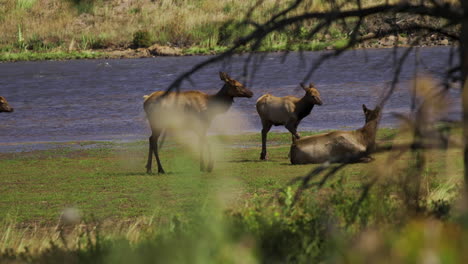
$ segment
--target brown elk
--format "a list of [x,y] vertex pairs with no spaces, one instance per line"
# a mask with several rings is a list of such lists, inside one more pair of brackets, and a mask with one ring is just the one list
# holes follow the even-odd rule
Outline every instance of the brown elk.
[[[199,91],[171,92],[157,91],[145,97],[144,108],[152,130],[152,134],[149,138],[149,153],[146,167],[147,173],[151,173],[152,165],[152,153],[154,153],[158,167],[158,173],[165,173],[160,161],[158,150],[158,139],[163,131],[170,129],[175,129],[192,130],[199,136],[200,144],[200,170],[210,172],[213,168],[213,163],[209,147],[206,141],[206,132],[215,116],[228,111],[234,101],[234,97],[244,97],[251,98],[254,94],[241,83],[233,79],[223,72],[219,73],[220,79],[225,82],[223,86],[215,95],[209,95]],[[207,151],[208,157],[208,163],[205,167],[204,156],[204,147]]]
[[293,143],[290,150],[290,159],[292,164],[320,163],[327,162],[367,162],[372,160],[370,154],[375,145],[375,141],[378,123],[381,115],[381,108],[378,106],[373,110],[368,109],[364,104],[362,106],[365,116],[365,124],[362,128],[352,131],[337,131],[304,137],[297,140],[293,139]]
[[293,96],[277,97],[270,94],[266,94],[262,96],[257,100],[256,107],[262,123],[262,149],[260,157],[261,160],[266,160],[267,156],[266,143],[267,135],[273,125],[277,126],[284,125],[295,138],[299,139],[300,137],[297,132],[297,128],[302,119],[308,115],[309,115],[315,105],[322,105],[322,101],[319,92],[311,82],[308,88],[301,82],[301,86],[306,93],[301,99]]
[[0,96],[0,112],[13,112],[14,110],[8,103],[6,99],[4,97]]

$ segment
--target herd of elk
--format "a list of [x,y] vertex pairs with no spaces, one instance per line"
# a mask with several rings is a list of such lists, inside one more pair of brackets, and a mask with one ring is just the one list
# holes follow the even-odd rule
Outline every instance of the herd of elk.
[[14,110],[8,103],[6,99],[4,97],[0,96],[0,112],[13,112]]
[[[315,105],[323,105],[319,92],[311,82],[308,87],[300,83],[306,94],[301,99],[293,96],[278,97],[268,94],[263,95],[257,100],[256,107],[262,123],[262,148],[260,159],[267,160],[266,142],[267,134],[273,125],[284,125],[292,135],[292,143],[289,155],[292,164],[299,164],[333,162],[366,162],[371,160],[370,154],[374,148],[377,128],[381,115],[381,109],[378,105],[373,111],[362,105],[365,117],[365,124],[362,128],[352,131],[336,131],[300,138],[297,128],[302,119],[309,115]],[[160,160],[158,146],[158,140],[163,133],[169,130],[178,129],[193,131],[198,135],[200,146],[200,170],[210,172],[213,168],[213,161],[206,137],[207,130],[215,116],[227,112],[232,105],[236,97],[252,98],[253,92],[224,72],[220,72],[219,75],[224,84],[216,94],[211,95],[198,91],[172,92],[158,91],[144,97],[144,109],[151,128],[152,134],[149,138],[149,150],[146,168],[148,173],[152,173],[152,156],[154,152],[158,167],[158,173],[165,173]],[[0,112],[13,112],[14,110],[4,97],[0,96]],[[205,151],[208,157],[205,163]]]
[[[292,135],[293,141],[290,152],[291,164],[297,164],[331,162],[346,162],[367,161],[371,159],[369,155],[375,143],[375,137],[381,111],[379,106],[373,111],[363,105],[366,122],[363,128],[353,131],[337,131],[300,138],[297,128],[303,118],[309,115],[315,105],[322,105],[320,93],[311,82],[308,87],[300,83],[306,94],[301,98],[291,96],[277,97],[270,94],[263,95],[257,100],[256,107],[262,123],[262,148],[260,159],[267,160],[266,144],[267,134],[273,125],[277,126],[284,125]],[[206,132],[215,116],[228,111],[236,97],[244,97],[251,98],[254,94],[242,84],[230,77],[225,72],[219,72],[220,78],[224,83],[223,87],[214,95],[209,95],[199,91],[173,92],[158,91],[144,97],[144,107],[152,132],[149,138],[149,150],[146,168],[149,174],[152,170],[152,156],[154,152],[158,167],[158,173],[165,173],[159,157],[158,146],[158,140],[162,133],[168,130],[175,129],[192,130],[198,135],[200,143],[200,171],[213,171],[213,162],[206,138]],[[208,160],[206,165],[204,151],[207,152]]]
[[305,94],[301,99],[293,96],[277,97],[270,94],[266,94],[257,99],[256,108],[261,120],[262,126],[261,135],[262,133],[262,150],[260,156],[261,161],[267,159],[266,143],[267,135],[273,125],[277,126],[281,125],[285,126],[295,139],[301,138],[297,132],[297,127],[303,118],[309,115],[315,105],[322,105],[322,101],[319,92],[312,83],[307,87],[301,83],[301,87],[305,90]]
[[290,160],[292,164],[322,163],[327,161],[332,162],[366,162],[371,161],[370,153],[374,147],[378,124],[381,114],[381,110],[378,106],[373,110],[368,109],[365,105],[362,105],[365,117],[365,124],[362,128],[352,131],[337,131],[304,137],[297,140],[293,139],[290,151]]
[[[162,133],[168,129],[177,129],[192,130],[199,136],[200,144],[200,170],[210,172],[213,168],[213,162],[209,148],[206,139],[206,132],[212,121],[216,115],[226,112],[232,105],[235,97],[244,97],[251,98],[254,94],[241,83],[233,79],[223,72],[220,72],[219,75],[224,84],[220,90],[214,95],[209,95],[200,91],[170,92],[159,91],[146,96],[144,102],[144,108],[153,134],[149,138],[149,150],[147,163],[146,167],[147,173],[151,173],[152,165],[152,153],[154,153],[158,167],[158,173],[165,173],[160,160],[158,150],[158,139]],[[204,163],[204,149],[206,149],[208,157],[208,164]]]

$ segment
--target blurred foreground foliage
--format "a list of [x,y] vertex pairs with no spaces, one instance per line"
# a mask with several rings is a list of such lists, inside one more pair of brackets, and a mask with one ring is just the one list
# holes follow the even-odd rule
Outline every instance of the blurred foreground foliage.
[[[449,210],[443,215],[437,213],[438,207],[428,206],[423,213],[413,216],[406,211],[402,200],[397,198],[383,185],[376,186],[356,207],[360,192],[344,190],[339,181],[325,191],[309,192],[294,203],[294,191],[290,186],[279,192],[275,201],[264,201],[260,196],[247,201],[244,208],[235,211],[223,210],[216,206],[202,206],[196,217],[184,220],[178,216],[155,216],[122,223],[103,223],[90,220],[73,223],[61,222],[43,233],[43,244],[42,248],[21,247],[28,244],[26,232],[19,234],[24,240],[19,247],[2,249],[0,256],[1,263],[312,263],[318,262],[359,263],[418,263],[430,261],[437,263],[460,263],[467,257],[467,244],[462,242],[468,238],[468,214],[459,210]],[[6,243],[18,231],[13,223],[4,223],[2,242]],[[452,207],[457,201],[450,201],[447,206]]]

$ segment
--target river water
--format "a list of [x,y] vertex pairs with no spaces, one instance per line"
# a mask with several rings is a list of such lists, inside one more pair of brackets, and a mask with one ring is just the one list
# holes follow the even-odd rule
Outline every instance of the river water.
[[[15,109],[13,114],[0,113],[0,152],[12,143],[81,141],[86,140],[125,140],[146,139],[150,134],[142,107],[143,95],[166,88],[177,76],[207,58],[206,56],[164,57],[138,59],[54,61],[0,63],[0,95],[5,96]],[[364,119],[361,108],[362,103],[373,108],[385,88],[393,78],[393,49],[371,49],[349,51],[338,57],[329,59],[316,70],[309,80],[314,82],[321,93],[324,105],[315,107],[310,116],[305,117],[298,130],[352,129],[362,126]],[[257,54],[256,58],[264,57],[256,68],[255,74],[251,71],[246,79],[241,78],[247,55],[238,55],[229,60],[212,65],[195,74],[189,82],[183,84],[182,90],[195,89],[214,94],[223,84],[218,75],[218,71],[226,71],[234,78],[244,82],[255,93],[252,99],[241,98],[235,100],[232,111],[241,114],[219,117],[223,121],[241,117],[245,122],[233,128],[232,133],[260,131],[261,124],[255,109],[256,99],[266,92],[279,96],[290,95],[302,96],[303,92],[298,85],[310,69],[325,52],[306,52],[301,54],[292,52],[287,56],[283,53]],[[398,125],[392,113],[404,113],[409,111],[411,98],[409,93],[410,81],[414,77],[415,59],[411,55],[402,69],[401,80],[397,90],[386,104],[381,126],[388,127]],[[448,68],[447,62],[450,51],[448,47],[420,48],[418,70],[439,79]],[[460,112],[460,91],[453,88],[449,95],[453,100],[449,118],[458,119]],[[276,127],[276,131],[287,131],[283,128]]]

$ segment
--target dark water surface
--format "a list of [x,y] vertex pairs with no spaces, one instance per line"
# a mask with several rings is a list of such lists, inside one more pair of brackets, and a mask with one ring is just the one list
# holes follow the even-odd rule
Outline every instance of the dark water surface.
[[[0,152],[9,145],[5,143],[93,140],[130,140],[147,138],[149,133],[142,107],[143,95],[166,88],[177,76],[208,57],[205,56],[186,57],[164,57],[141,59],[22,62],[0,64],[0,95],[5,96],[15,109],[13,114],[0,113]],[[362,126],[363,118],[361,103],[373,108],[382,91],[393,78],[392,48],[350,51],[339,57],[328,60],[317,69],[310,80],[314,82],[321,93],[324,105],[315,107],[310,115],[304,119],[299,130],[350,129]],[[261,125],[255,109],[256,99],[266,92],[279,96],[288,95],[302,96],[303,92],[298,85],[312,65],[325,52],[308,52],[301,55],[292,52],[284,59],[284,53],[260,54],[265,57],[254,75],[245,80],[241,78],[246,55],[237,56],[228,61],[212,65],[194,75],[191,83],[184,83],[183,89],[195,89],[214,94],[223,84],[218,75],[219,70],[227,71],[232,77],[245,82],[255,94],[251,99],[237,99],[233,107],[235,111],[240,111],[250,125],[240,127],[234,132],[259,131]],[[381,125],[387,127],[397,125],[391,112],[408,113],[410,105],[409,86],[414,73],[414,56],[410,56],[402,71],[400,85],[386,106]],[[420,70],[440,78],[448,68],[447,60],[450,52],[449,47],[420,48]],[[459,90],[455,89],[450,93],[453,100],[450,117],[457,119],[460,112]],[[283,127],[275,130],[286,131]]]

